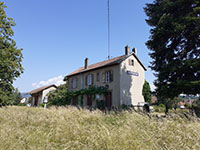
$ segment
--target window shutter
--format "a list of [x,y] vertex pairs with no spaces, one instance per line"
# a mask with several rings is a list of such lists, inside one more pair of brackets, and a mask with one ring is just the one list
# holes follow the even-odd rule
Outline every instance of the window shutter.
[[88,76],[86,74],[85,79],[85,84],[87,87],[87,80]]
[[103,72],[102,75],[102,82],[105,83],[105,72]]
[[113,71],[111,69],[110,74],[110,82],[114,81],[113,80]]
[[76,78],[76,86],[75,86],[77,89],[78,85],[78,78]]
[[71,86],[70,86],[72,90],[73,86],[73,78],[70,83],[71,83]]
[[93,86],[94,80],[94,74],[92,74],[92,78],[91,81],[92,79],[91,83]]

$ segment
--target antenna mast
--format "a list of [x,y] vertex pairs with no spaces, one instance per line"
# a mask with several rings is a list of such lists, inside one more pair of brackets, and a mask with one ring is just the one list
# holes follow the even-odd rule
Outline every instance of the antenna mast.
[[108,10],[108,59],[110,59],[110,5],[109,0],[108,0],[107,4]]

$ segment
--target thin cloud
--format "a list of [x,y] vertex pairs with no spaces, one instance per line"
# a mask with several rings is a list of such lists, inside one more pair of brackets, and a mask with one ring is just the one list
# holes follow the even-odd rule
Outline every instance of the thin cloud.
[[32,85],[35,89],[36,88],[43,86],[46,86],[52,84],[54,84],[58,86],[65,83],[63,80],[65,78],[61,75],[58,76],[53,78],[51,78],[46,81],[41,81],[38,83],[32,83]]

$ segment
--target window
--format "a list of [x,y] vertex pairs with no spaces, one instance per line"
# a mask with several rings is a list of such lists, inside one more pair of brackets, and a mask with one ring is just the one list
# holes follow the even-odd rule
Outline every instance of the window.
[[97,73],[96,76],[96,81],[100,81],[100,73]]
[[77,79],[75,78],[73,79],[72,80],[72,88],[77,88]]
[[130,66],[134,66],[134,60],[133,59],[129,59],[129,64]]
[[113,81],[113,71],[109,70],[111,71],[106,71],[105,76],[105,82],[108,83]]
[[86,76],[85,81],[85,85],[92,85],[93,83],[93,74],[90,74]]
[[110,72],[108,70],[106,73],[106,83],[110,82]]
[[89,74],[87,78],[87,85],[91,85],[92,83],[92,74]]

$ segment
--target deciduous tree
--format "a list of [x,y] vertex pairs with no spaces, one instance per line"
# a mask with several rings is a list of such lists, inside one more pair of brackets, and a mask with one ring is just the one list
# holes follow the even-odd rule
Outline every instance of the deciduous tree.
[[145,82],[143,86],[143,90],[142,93],[144,97],[145,102],[147,102],[151,103],[152,102],[152,98],[151,91],[149,83],[145,80]]
[[16,43],[12,38],[14,34],[12,27],[15,26],[15,23],[13,19],[7,17],[4,9],[6,8],[6,7],[3,2],[0,2],[0,106],[4,105],[9,104],[10,97],[14,89],[12,85],[14,80],[18,77],[19,77],[22,72],[23,72],[23,68],[21,63],[23,57],[21,51],[23,50],[17,48]]

